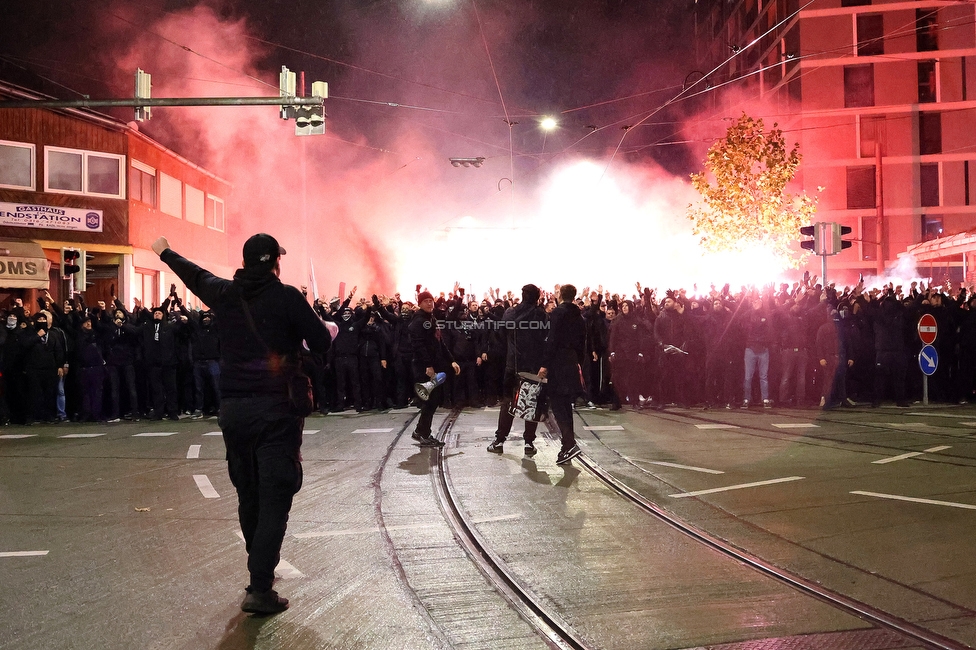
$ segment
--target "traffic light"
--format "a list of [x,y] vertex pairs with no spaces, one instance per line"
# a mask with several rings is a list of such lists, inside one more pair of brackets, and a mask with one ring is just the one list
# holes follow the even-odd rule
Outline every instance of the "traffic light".
[[814,224],[809,226],[800,227],[801,235],[812,238],[808,240],[802,240],[800,243],[801,248],[812,251],[815,251],[815,228]]
[[81,268],[78,262],[81,254],[77,249],[61,248],[61,274],[62,278],[67,279],[72,275],[80,272]]
[[298,107],[296,113],[296,135],[316,135],[325,133],[325,116],[324,101],[328,96],[328,86],[327,82],[317,81],[312,83],[312,96],[323,100],[323,105],[304,106]]
[[852,228],[848,226],[844,226],[837,223],[832,223],[832,250],[834,254],[839,253],[844,249],[852,247],[852,243],[853,242],[841,239],[844,235],[848,235],[852,232]]
[[[138,68],[135,75],[135,99],[151,99],[151,75]],[[151,107],[137,106],[134,109],[134,116],[136,121],[141,122],[151,118]]]
[[88,262],[94,259],[94,255],[90,254],[83,250],[80,250],[78,260],[79,271],[78,271],[75,282],[76,286],[75,291],[85,291],[87,286],[87,270]]

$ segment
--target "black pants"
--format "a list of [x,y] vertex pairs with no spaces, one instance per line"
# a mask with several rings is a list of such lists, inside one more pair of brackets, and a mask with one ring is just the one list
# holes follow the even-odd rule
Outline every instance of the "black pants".
[[336,390],[337,406],[338,410],[345,408],[345,400],[347,387],[351,389],[354,406],[358,411],[362,405],[358,356],[349,355],[335,357],[334,363],[336,376]]
[[[514,372],[506,372],[500,404],[498,422],[494,438],[499,441],[505,441],[511,431],[514,421],[514,416],[509,412],[513,400],[514,394],[518,387],[520,382],[518,375]],[[525,420],[523,437],[524,443],[532,443],[536,438],[538,422]]]
[[156,419],[165,415],[172,418],[178,417],[177,380],[177,368],[173,366],[150,366],[150,387],[153,407]]
[[95,367],[81,368],[80,372],[82,396],[80,410],[80,417],[82,421],[102,421],[103,403],[103,390],[105,379],[105,366],[96,366]]
[[394,362],[394,372],[396,376],[396,401],[395,403],[398,408],[404,408],[409,402],[413,395],[413,377],[411,365],[412,354],[398,354]]
[[27,369],[26,374],[26,382],[29,406],[26,421],[31,422],[36,420],[47,421],[53,421],[56,416],[56,403],[58,388],[58,380],[57,369]]
[[[431,426],[434,413],[442,401],[444,392],[444,383],[431,390],[427,401],[421,401],[421,410],[417,425],[415,430],[418,435],[425,436],[431,435]],[[427,382],[429,378],[426,374],[426,368],[417,364],[412,364],[413,374],[416,383]]]
[[568,395],[562,395],[557,394],[549,396],[549,403],[552,414],[561,435],[561,451],[567,451],[575,445],[575,439],[573,417],[573,398]]
[[134,416],[139,414],[138,395],[136,385],[135,371],[133,365],[109,366],[107,368],[110,391],[110,403],[108,415],[108,419],[116,419],[122,414],[120,399],[120,384],[124,380],[128,399],[128,412]]
[[239,498],[238,514],[248,556],[251,589],[259,592],[270,589],[274,579],[274,570],[280,559],[280,550],[294,496],[301,488],[303,476],[300,455],[304,418],[289,415],[286,396],[263,396],[246,398],[226,397],[221,400],[219,421],[227,452],[228,471]]

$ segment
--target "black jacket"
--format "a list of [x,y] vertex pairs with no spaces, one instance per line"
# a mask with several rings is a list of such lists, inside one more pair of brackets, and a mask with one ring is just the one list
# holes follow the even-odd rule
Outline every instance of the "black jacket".
[[582,381],[580,367],[583,357],[586,337],[585,326],[578,306],[570,301],[559,304],[550,314],[549,319],[550,326],[543,357],[543,367],[547,368],[548,389],[551,394],[568,396],[574,398],[583,393]]
[[[251,269],[239,269],[235,274],[233,281],[217,277],[168,248],[160,257],[179,276],[186,286],[214,311],[220,339],[221,351],[220,391],[222,397],[248,397],[258,394],[287,394],[287,378],[299,367],[299,355],[303,339],[314,353],[326,354],[331,344],[331,338],[327,328],[297,288],[283,284],[271,271],[257,272]],[[257,334],[252,333],[244,309],[249,309]]]

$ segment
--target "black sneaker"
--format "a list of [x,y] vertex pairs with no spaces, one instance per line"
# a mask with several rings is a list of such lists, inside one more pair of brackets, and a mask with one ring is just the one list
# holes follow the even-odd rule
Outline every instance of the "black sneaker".
[[534,456],[537,452],[536,448],[532,442],[526,442],[524,449],[524,455],[529,457]]
[[495,439],[492,443],[488,445],[487,450],[488,452],[500,454],[503,453],[503,447],[504,441]]
[[578,445],[574,445],[567,450],[563,450],[558,453],[556,464],[558,465],[562,465],[570,463],[572,459],[578,457],[582,453]]
[[252,591],[248,587],[248,591],[241,605],[241,610],[247,613],[267,615],[279,613],[288,609],[289,603],[288,599],[279,596],[276,591],[270,590],[263,592]]
[[429,435],[420,439],[419,445],[422,447],[443,447],[445,443]]

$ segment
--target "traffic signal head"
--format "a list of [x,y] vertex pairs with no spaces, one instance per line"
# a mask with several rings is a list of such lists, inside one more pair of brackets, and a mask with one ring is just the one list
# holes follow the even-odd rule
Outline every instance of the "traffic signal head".
[[78,261],[80,253],[77,249],[61,248],[61,274],[63,278],[67,278],[81,270]]
[[[814,224],[809,226],[805,226],[800,228],[801,235],[809,237],[815,237],[815,228]],[[815,239],[813,239],[800,241],[801,248],[812,251],[815,251]]]
[[845,235],[849,235],[852,231],[851,227],[834,223],[833,226],[833,254],[839,253],[841,250],[852,247],[852,242],[840,239]]

